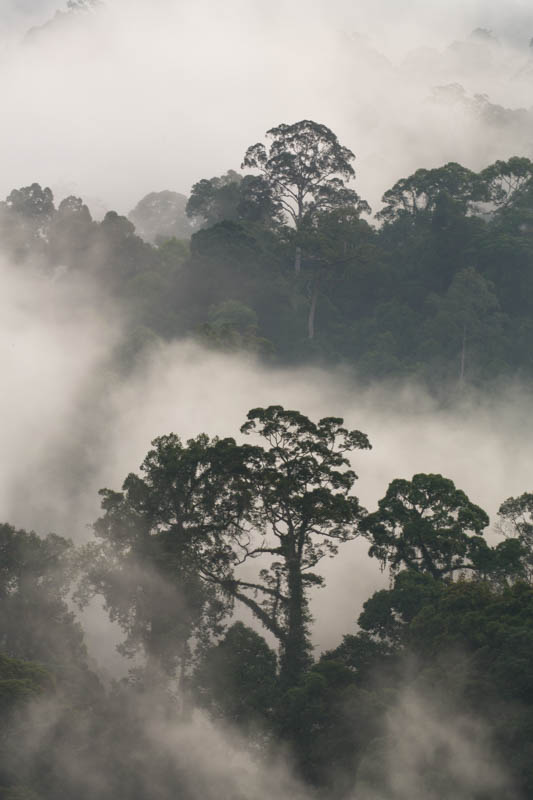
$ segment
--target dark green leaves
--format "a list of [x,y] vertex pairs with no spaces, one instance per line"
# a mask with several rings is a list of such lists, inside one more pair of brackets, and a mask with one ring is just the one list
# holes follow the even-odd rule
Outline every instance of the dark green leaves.
[[303,120],[293,124],[282,124],[267,131],[267,137],[273,141],[268,151],[262,143],[257,143],[248,148],[241,166],[260,170],[274,197],[297,228],[307,219],[312,219],[320,211],[347,206],[358,206],[360,211],[369,211],[368,204],[362,202],[355,191],[347,187],[346,183],[356,175],[351,164],[355,157],[351,151],[340,144],[335,134],[326,126],[310,120]]
[[383,566],[389,564],[393,574],[403,568],[426,572],[435,578],[451,575],[457,570],[473,568],[472,557],[484,546],[481,534],[489,522],[488,516],[481,508],[472,503],[464,493],[456,488],[452,481],[437,474],[418,474],[410,481],[398,479],[391,483],[385,496],[378,504],[378,510],[364,518],[360,527],[372,542],[369,553],[380,560]]
[[[323,556],[336,554],[338,543],[354,537],[361,511],[357,498],[349,494],[356,478],[347,458],[349,451],[371,447],[365,434],[344,428],[342,418],[326,417],[315,423],[299,412],[273,406],[251,410],[241,432],[258,434],[259,443],[238,445],[232,438],[210,440],[204,433],[184,443],[174,433],[157,438],[141,466],[141,474],[129,474],[121,492],[102,490],[104,515],[94,524],[102,545],[86,549],[87,575],[81,594],[102,593],[112,617],[120,622],[127,635],[122,649],[131,655],[142,646],[148,656],[155,657],[169,670],[183,655],[188,638],[205,636],[215,630],[236,599],[248,607],[280,642],[284,653],[292,649],[291,680],[297,680],[309,659],[307,593],[311,587],[322,585],[322,578],[311,571]],[[258,568],[242,574],[241,566],[258,559]]]
[[428,170],[420,169],[407,178],[403,178],[383,195],[384,208],[378,213],[377,217],[389,222],[404,216],[414,218],[421,216],[430,217],[435,210],[439,199],[445,195],[465,214],[475,201],[483,200],[485,195],[482,181],[474,172],[455,162],[450,162],[442,167]]

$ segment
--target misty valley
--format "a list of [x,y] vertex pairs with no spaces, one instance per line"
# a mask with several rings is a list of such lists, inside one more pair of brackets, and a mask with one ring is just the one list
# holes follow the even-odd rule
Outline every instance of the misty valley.
[[[438,50],[412,6],[413,40],[398,67],[362,34],[331,33],[327,4],[310,9],[296,47],[323,43],[335,63],[335,92],[314,72],[288,79],[273,68],[297,27],[285,0],[251,4],[248,24],[239,0],[228,4],[226,21],[205,1],[194,11],[163,0],[155,10],[136,0],[126,21],[124,0],[71,0],[59,11],[52,0],[0,11],[1,60],[17,97],[42,56],[43,84],[33,84],[19,150],[32,143],[28,164],[15,163],[22,179],[0,200],[0,345],[3,373],[0,485],[0,800],[271,800],[525,800],[533,796],[533,490],[531,442],[533,387],[533,109],[516,105],[533,72],[533,40],[522,42],[525,16],[497,17],[502,41],[482,21],[492,18],[484,1],[465,20],[476,22],[471,35]],[[232,62],[232,49],[249,23],[250,81],[260,81],[250,51],[264,52],[280,102],[250,103],[251,123],[215,106],[207,126],[200,108],[195,133],[206,150],[180,156],[195,175],[187,192],[163,189],[153,151],[129,158],[137,136],[132,119],[159,129],[166,186],[180,186],[162,145],[167,135],[178,148],[179,120],[187,118],[187,95],[176,117],[171,82],[185,71],[198,89],[198,104],[219,103],[215,69],[239,87],[246,65]],[[81,141],[105,195],[124,170],[155,186],[113,207],[73,188],[81,178],[69,160]],[[357,127],[331,111],[344,106],[361,59],[374,72],[377,111],[372,111],[372,86],[357,89],[365,127],[360,181]],[[60,137],[54,107],[81,98],[95,119]],[[150,113],[142,81],[151,71],[165,77],[165,126],[156,89]],[[97,41],[94,74],[75,71],[79,42]],[[119,102],[127,64],[140,96],[134,114]],[[205,32],[206,83],[184,40]],[[144,22],[159,33],[160,54],[137,47]],[[63,143],[65,160],[58,169],[47,125]],[[445,122],[460,132],[444,146],[435,132]],[[183,30],[180,48],[168,48],[166,25]],[[220,31],[228,37],[223,59],[209,52]],[[378,119],[388,104],[397,147]],[[70,58],[79,83],[73,92],[65,66]],[[352,20],[344,0],[334,1],[340,19]],[[479,90],[484,79],[493,82],[497,100]],[[94,137],[99,119],[110,141]],[[109,64],[121,65],[120,87]],[[42,137],[30,119],[42,118]],[[406,120],[419,102],[421,116]]]

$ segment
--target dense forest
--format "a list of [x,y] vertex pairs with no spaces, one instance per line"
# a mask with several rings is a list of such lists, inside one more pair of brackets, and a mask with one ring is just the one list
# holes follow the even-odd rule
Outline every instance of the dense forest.
[[[298,411],[271,405],[250,410],[237,439],[200,434],[189,440],[162,430],[137,472],[127,475],[122,486],[100,490],[102,511],[84,545],[53,533],[26,531],[4,521],[0,529],[0,797],[10,800],[189,798],[264,798],[238,772],[284,764],[295,782],[286,797],[495,799],[531,797],[533,787],[533,493],[501,500],[496,536],[489,536],[489,516],[445,475],[421,473],[392,481],[375,509],[364,509],[354,492],[353,456],[372,447],[368,436],[333,415],[316,422]],[[0,243],[4,260],[19,272],[97,300],[104,314],[122,319],[127,334],[110,356],[114,371],[126,374],[157,342],[191,338],[210,350],[237,353],[287,370],[300,365],[343,366],[361,381],[413,381],[444,401],[471,386],[484,390],[512,378],[528,386],[533,376],[533,161],[516,155],[475,172],[456,163],[416,171],[387,190],[376,216],[355,190],[354,155],[326,125],[306,120],[275,127],[245,151],[240,169],[197,181],[188,198],[171,191],[149,193],[126,217],[111,211],[96,222],[82,198],[68,196],[57,204],[50,189],[36,183],[11,191],[0,207]],[[343,544],[361,538],[390,581],[368,598],[360,615],[335,648],[319,653],[313,640],[310,600],[325,583],[320,562],[343,557]],[[130,662],[127,677],[113,680],[104,675],[84,643],[83,614],[97,603],[115,627],[119,652]],[[217,730],[250,759],[209,773],[209,731]],[[409,705],[412,729],[403,732],[395,716],[403,703]]]
[[456,163],[416,171],[385,192],[382,207],[375,216],[353,188],[354,156],[326,126],[309,121],[275,127],[268,133],[269,145],[255,144],[244,154],[243,174],[233,171],[195,183],[189,198],[169,191],[148,194],[126,218],[110,210],[101,222],[95,222],[82,198],[66,197],[56,208],[51,190],[35,184],[12,191],[0,208],[0,236],[9,261],[51,274],[57,282],[92,282],[129,324],[128,344],[117,360],[123,365],[150,342],[195,336],[212,348],[253,351],[262,359],[288,366],[305,363],[349,366],[361,380],[384,378],[416,380],[440,395],[466,385],[483,385],[496,380],[531,380],[533,217],[533,163],[525,157],[510,157],[476,173]]
[[[532,790],[533,526],[533,494],[507,499],[500,507],[501,542],[491,547],[483,536],[489,516],[449,479],[434,473],[393,480],[374,512],[363,509],[353,491],[356,478],[348,454],[372,447],[365,433],[344,429],[342,419],[330,417],[314,422],[297,411],[274,406],[252,409],[240,431],[248,440],[199,436],[184,443],[174,433],[156,438],[138,473],[128,474],[121,491],[102,489],[102,515],[94,524],[94,540],[78,548],[65,538],[0,526],[1,579],[0,646],[0,692],[3,722],[0,749],[2,798],[198,797],[198,778],[212,754],[204,751],[204,767],[194,770],[186,747],[163,748],[151,725],[188,726],[199,708],[231,737],[242,736],[257,762],[273,760],[281,745],[306,796],[357,797],[395,797],[401,776],[419,797],[502,798],[529,797]],[[332,651],[315,653],[310,632],[309,596],[324,583],[319,564],[324,557],[342,557],[342,545],[356,537],[367,539],[370,553],[390,575],[390,584],[369,597],[357,622]],[[128,677],[105,686],[88,656],[74,611],[97,596],[122,632],[119,650],[133,661]],[[395,731],[390,717],[407,694],[411,709],[418,703],[438,720],[440,741],[425,718],[413,721],[421,730]],[[424,738],[426,747],[411,757],[417,782],[407,772],[404,736]],[[224,798],[251,797],[237,764]],[[252,613],[253,628],[237,620],[243,607]],[[212,785],[203,796],[214,797]]]

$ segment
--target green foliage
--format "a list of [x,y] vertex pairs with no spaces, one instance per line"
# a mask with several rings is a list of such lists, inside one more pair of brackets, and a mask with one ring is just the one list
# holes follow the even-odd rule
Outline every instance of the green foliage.
[[250,727],[265,725],[271,718],[278,699],[277,672],[277,662],[276,655],[261,636],[241,622],[237,622],[230,627],[219,643],[206,650],[195,670],[193,678],[193,686],[197,700],[201,706],[207,708],[214,717],[219,717],[234,725]]
[[392,586],[389,590],[378,590],[363,604],[363,611],[359,617],[358,623],[361,628],[381,642],[388,643],[393,647],[398,647],[404,640],[406,627],[417,615],[423,607],[442,592],[444,584],[427,573],[410,570],[401,570],[394,578]]
[[49,218],[52,214],[54,210],[53,194],[49,187],[42,189],[39,184],[35,183],[30,186],[22,188],[18,190],[13,190],[6,199],[6,206],[12,212],[26,218],[37,218],[35,217]]
[[226,325],[230,325],[241,331],[252,328],[256,328],[258,323],[257,315],[252,309],[238,301],[228,300],[209,310],[209,323],[215,327],[220,327]]
[[378,218],[390,222],[405,216],[415,220],[421,215],[426,218],[438,211],[438,203],[445,197],[449,198],[457,208],[465,212],[473,202],[484,199],[483,184],[475,173],[455,162],[451,162],[442,167],[434,169],[419,169],[412,175],[399,181],[383,195],[384,208],[377,214]]
[[46,233],[55,210],[52,191],[48,188],[42,188],[38,183],[34,183],[29,186],[18,189],[14,189],[0,206],[0,236],[8,250],[9,254],[18,262],[22,262],[30,258],[39,264],[46,261],[45,243]]
[[[171,192],[150,193],[130,215],[150,244],[136,235],[130,221],[113,211],[96,223],[80,198],[66,197],[55,210],[51,191],[36,184],[13,191],[0,206],[0,241],[11,262],[39,268],[63,282],[107,295],[109,310],[127,321],[129,342],[115,353],[120,368],[128,368],[142,348],[154,340],[198,336],[207,346],[229,351],[249,351],[282,364],[347,364],[363,382],[384,378],[416,380],[440,396],[503,379],[532,380],[533,360],[529,343],[533,329],[533,190],[531,161],[517,156],[493,163],[477,174],[453,162],[400,179],[384,196],[384,207],[376,218],[386,224],[372,226],[360,218],[367,208],[349,185],[353,177],[353,155],[326,126],[307,120],[271,129],[269,146],[259,143],[247,150],[244,165],[260,173],[242,175],[234,171],[197,182],[186,205],[193,224],[183,218],[184,197]],[[248,307],[258,320],[245,331],[231,322],[219,326],[209,319],[212,309],[233,301]],[[192,234],[190,247],[171,236],[188,236],[200,223],[205,227]]]
[[[425,606],[413,622],[409,633],[411,646],[424,655],[427,664],[436,663],[441,684],[450,683],[450,667],[455,660],[456,678],[469,709],[484,718],[491,727],[500,753],[512,768],[515,779],[528,796],[533,784],[530,737],[533,721],[532,705],[533,689],[530,666],[533,655],[533,596],[531,587],[520,582],[499,592],[483,583],[461,581],[442,590],[437,604]],[[448,659],[445,654],[462,653],[462,659]]]
[[339,143],[335,134],[324,125],[308,120],[290,124],[282,124],[269,130],[266,135],[272,142],[268,151],[262,143],[257,143],[249,147],[245,155],[242,166],[259,170],[262,174],[274,197],[279,203],[284,213],[298,229],[304,221],[313,219],[319,212],[347,206],[356,206],[361,211],[369,211],[368,204],[361,200],[355,191],[348,188],[345,184],[356,175],[351,164],[355,157],[351,151]]
[[247,175],[243,177],[233,170],[229,170],[224,176],[200,180],[193,186],[186,208],[186,213],[193,221],[200,222],[203,227],[209,227],[225,221],[247,221],[269,225],[275,222],[279,213],[278,206],[274,199],[271,188],[262,177]]
[[208,179],[202,179],[192,187],[191,194],[187,203],[186,210],[188,217],[201,220],[203,226],[209,227],[224,221],[234,221],[238,219],[237,207],[239,203],[241,176],[233,170],[229,170],[224,176]]
[[533,180],[533,164],[528,158],[515,156],[505,161],[499,160],[482,171],[480,177],[486,187],[487,199],[498,208],[504,208],[516,202],[519,197]]
[[[406,682],[405,669],[408,664],[408,685],[421,695],[433,698],[456,717],[467,714],[471,720],[479,720],[490,731],[495,751],[512,771],[517,790],[530,791],[533,779],[531,767],[532,684],[529,666],[533,644],[533,611],[531,587],[520,581],[502,588],[481,580],[441,581],[421,572],[403,571],[397,575],[391,590],[380,590],[366,602],[358,623],[379,643],[389,648],[378,668],[383,687],[380,691],[384,700],[389,689],[402,689]],[[376,772],[372,782],[381,780]],[[418,702],[414,694],[412,702]]]
[[440,366],[432,360],[432,353],[438,353],[442,361],[443,355],[453,371],[449,377],[456,377],[462,384],[467,377],[474,378],[480,375],[498,371],[502,354],[497,342],[505,329],[505,320],[500,312],[498,300],[494,285],[471,267],[456,273],[446,293],[442,295],[430,294],[426,301],[429,314],[423,328],[422,338],[426,352],[426,358],[432,365],[432,370],[437,374]]
[[239,542],[239,526],[251,501],[248,477],[241,451],[231,439],[220,440],[201,435],[185,444],[173,433],[155,440],[141,467],[142,476],[131,473],[125,480],[122,493],[105,489],[101,491],[104,514],[94,525],[100,544],[89,545],[85,551],[86,575],[78,596],[82,601],[96,593],[103,596],[111,618],[118,621],[127,636],[120,649],[130,657],[140,649],[145,653],[153,670],[173,675],[178,665],[185,666],[189,659],[189,640],[194,635],[200,638],[218,630],[222,615],[228,612],[231,599],[224,587],[232,577],[234,563],[239,557],[231,548],[232,533]]
[[488,516],[481,508],[472,503],[464,493],[456,488],[452,481],[437,474],[416,474],[411,481],[396,479],[391,483],[384,498],[378,502],[378,511],[366,516],[360,524],[360,530],[371,540],[370,555],[379,559],[384,568],[388,564],[393,575],[403,568],[427,573],[436,579],[454,575],[454,571],[475,570],[479,551],[483,552],[488,547],[481,535],[489,522]]
[[16,529],[7,524],[0,524],[0,651],[11,657],[40,662],[56,669],[83,669],[86,655],[82,632],[66,602],[66,597],[75,573],[72,542],[51,533],[43,539],[34,533]]
[[[366,436],[333,417],[314,422],[298,412],[272,406],[251,410],[241,432],[252,437],[247,444],[201,435],[185,443],[173,434],[156,439],[138,474],[128,475],[120,493],[104,489],[95,540],[78,557],[69,541],[0,525],[0,795],[7,797],[121,797],[134,800],[160,792],[187,797],[182,774],[149,738],[142,713],[154,697],[171,719],[178,705],[166,687],[192,691],[211,716],[241,727],[261,755],[277,740],[289,747],[300,775],[326,797],[353,795],[356,771],[371,777],[369,791],[387,793],[391,787],[379,777],[391,752],[386,723],[406,686],[462,720],[458,710],[485,725],[513,779],[512,797],[532,796],[533,497],[529,492],[503,502],[498,519],[505,538],[490,548],[482,536],[488,516],[446,477],[422,474],[393,481],[374,513],[366,514],[352,493],[355,480],[348,454],[370,447]],[[348,365],[363,380],[412,378],[443,394],[498,379],[533,378],[533,169],[528,159],[514,156],[475,173],[456,163],[416,171],[387,190],[376,226],[360,219],[368,208],[351,188],[353,155],[326,126],[307,120],[269,130],[270,144],[249,147],[242,165],[260,174],[227,174],[196,183],[186,206],[193,225],[184,218],[184,196],[152,192],[127,219],[112,211],[97,223],[80,197],[66,197],[56,209],[51,191],[36,184],[14,190],[0,206],[0,244],[9,261],[101,298],[107,312],[127,320],[127,338],[115,361],[125,369],[152,343],[193,335],[224,351],[247,351],[289,366],[310,362]],[[372,594],[359,617],[359,628],[314,663],[309,598],[324,583],[318,562],[360,532],[370,540],[371,554],[391,570],[391,585]],[[76,593],[81,603],[98,594],[123,632],[122,653],[147,660],[106,695],[88,668],[82,631],[68,605],[78,567],[85,571]],[[54,713],[27,747],[27,711],[54,694]],[[243,604],[279,643],[279,660],[258,632],[232,620],[235,603]],[[426,785],[450,793],[442,765],[424,764]],[[505,111],[476,98],[477,111],[497,116]],[[62,770],[62,766],[89,763],[90,770]]]
[[[279,641],[282,649],[281,670],[285,685],[297,684],[309,660],[307,592],[323,582],[312,570],[324,556],[336,554],[338,543],[353,538],[360,511],[358,500],[349,493],[356,478],[346,457],[347,452],[371,447],[365,434],[343,428],[341,418],[324,418],[316,424],[298,412],[275,406],[251,410],[241,432],[258,434],[269,446],[237,445],[233,439],[210,439],[204,434],[183,444],[175,434],[157,438],[141,467],[142,475],[129,474],[121,492],[102,490],[104,514],[94,526],[101,544],[86,547],[86,576],[79,597],[102,594],[112,618],[119,622],[127,635],[121,649],[130,656],[141,648],[158,667],[171,674],[178,663],[187,664],[189,639],[216,633],[222,615],[228,613],[234,600],[242,602]],[[237,567],[261,558],[258,580],[243,578]]]
[[[129,474],[121,492],[101,490],[103,513],[95,525],[96,540],[75,557],[69,541],[0,526],[0,637],[7,654],[0,654],[0,795],[53,799],[61,793],[87,800],[118,796],[138,800],[158,786],[164,795],[181,796],[191,778],[172,749],[161,748],[146,716],[166,733],[183,724],[190,700],[245,736],[259,759],[281,743],[289,752],[297,774],[319,796],[346,798],[361,790],[389,792],[395,777],[388,767],[403,750],[397,734],[405,717],[407,753],[418,746],[412,720],[429,725],[421,754],[413,754],[421,785],[457,792],[452,749],[441,759],[440,739],[487,731],[482,750],[490,757],[492,747],[508,768],[516,796],[528,796],[533,789],[531,762],[533,719],[533,590],[529,580],[533,501],[529,493],[503,502],[499,514],[508,537],[491,549],[480,535],[489,520],[448,478],[424,474],[392,482],[377,511],[366,516],[351,492],[356,478],[347,456],[370,446],[363,432],[346,430],[340,418],[326,417],[316,423],[299,412],[274,406],[252,409],[241,430],[253,438],[251,445],[201,435],[184,443],[173,433],[155,440],[137,475]],[[356,630],[314,662],[311,649],[309,593],[324,582],[317,564],[360,531],[372,540],[372,553],[392,567],[391,588],[378,590],[364,605]],[[148,660],[106,693],[84,666],[84,648],[65,600],[77,567],[85,571],[77,593],[80,601],[101,594],[110,617],[121,624],[125,637],[120,649],[128,656],[143,651]],[[240,601],[279,642],[279,659],[258,632],[232,619],[234,601]],[[238,304],[219,311],[250,317]],[[433,709],[418,715],[421,702]],[[28,660],[41,654],[43,665]]]
[[[332,660],[342,664],[351,671],[353,682],[358,685],[363,685],[374,677],[378,671],[383,675],[389,663],[393,664],[395,660],[394,647],[388,644],[383,635],[379,638],[364,631],[359,631],[356,635],[348,634],[344,636],[341,644],[336,648],[323,654],[321,658],[321,662]],[[378,630],[372,625],[372,634],[378,634]],[[359,617],[359,623],[361,627],[365,627],[362,621],[363,617]],[[376,593],[372,599],[380,594]]]
[[312,571],[324,556],[337,554],[339,543],[353,538],[361,511],[357,498],[349,494],[357,476],[350,468],[346,454],[357,449],[370,449],[370,444],[365,434],[342,427],[343,420],[339,418],[323,418],[316,424],[298,412],[285,410],[280,406],[251,409],[241,431],[248,434],[257,433],[268,443],[268,449],[258,449],[252,471],[256,492],[253,509],[255,526],[265,539],[265,544],[256,551],[276,556],[269,568],[262,571],[262,587],[250,586],[265,595],[261,619],[282,642],[281,663],[282,681],[288,686],[297,685],[309,660],[307,593],[309,588],[323,584],[323,579]]
[[53,679],[51,673],[40,665],[32,662],[9,658],[0,653],[0,715],[5,722],[15,709],[17,710],[32,698],[37,697],[46,690],[53,687]]
[[210,309],[207,323],[200,327],[199,332],[202,343],[208,347],[229,352],[234,351],[245,351],[264,355],[272,354],[274,347],[267,339],[258,336],[258,321],[256,313],[248,306],[236,300],[226,300]]
[[369,739],[375,736],[380,726],[377,698],[370,692],[359,689],[355,684],[352,671],[340,661],[328,658],[321,660],[311,668],[300,686],[287,693],[279,714],[279,723],[283,737],[290,742],[292,754],[299,772],[306,782],[323,790],[327,796],[349,796],[355,782],[356,766]]
[[[498,513],[503,531],[508,536],[513,537],[500,544],[503,551],[508,553],[510,564],[507,571],[515,574],[532,583],[533,579],[533,493],[526,492],[516,498],[508,498],[500,507]],[[515,565],[518,559],[518,567]]]

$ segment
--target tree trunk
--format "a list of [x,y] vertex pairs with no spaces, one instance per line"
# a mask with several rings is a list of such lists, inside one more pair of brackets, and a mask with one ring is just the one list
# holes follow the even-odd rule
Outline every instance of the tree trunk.
[[310,664],[309,645],[307,638],[305,615],[305,609],[306,603],[304,595],[300,565],[297,558],[293,557],[288,562],[288,600],[286,638],[283,644],[281,659],[280,680],[283,687],[288,688],[295,687],[299,684],[304,673]]

